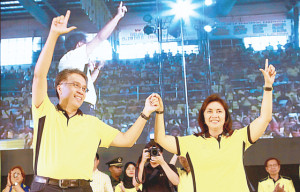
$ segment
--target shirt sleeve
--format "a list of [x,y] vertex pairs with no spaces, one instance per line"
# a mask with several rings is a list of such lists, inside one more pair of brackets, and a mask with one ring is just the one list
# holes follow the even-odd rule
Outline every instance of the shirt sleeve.
[[105,178],[105,187],[104,185],[105,189],[105,192],[113,192],[113,190],[110,178],[108,178],[110,177],[106,175]]
[[261,182],[259,182],[258,185],[258,192],[264,192],[263,187]]
[[66,53],[61,59],[59,63],[58,70],[61,71],[65,69],[74,69],[76,68],[82,71],[84,71],[85,64],[87,64],[89,60],[87,54],[86,48],[86,44],[83,45],[77,48]]
[[250,134],[250,125],[247,126],[241,129],[237,130],[234,131],[237,131],[238,137],[240,137],[243,141],[244,143],[245,141],[245,150],[249,148],[251,145],[255,143],[256,142],[252,142]]
[[39,107],[37,108],[33,103],[32,105],[32,109],[33,119],[37,119],[45,115],[46,115],[46,113],[49,109],[51,107],[55,108],[55,107],[51,102],[48,96],[46,95],[43,101]]
[[112,127],[106,124],[100,120],[99,121],[99,128],[98,130],[100,135],[101,141],[99,147],[103,147],[108,148],[111,144],[112,142],[115,138],[120,132],[119,130]]
[[290,192],[295,192],[295,190],[292,180],[289,180],[288,189],[285,191]]
[[177,137],[175,137],[177,150],[177,155],[181,156],[185,156],[187,154],[189,146],[190,146],[190,143],[192,139],[193,135],[189,136]]

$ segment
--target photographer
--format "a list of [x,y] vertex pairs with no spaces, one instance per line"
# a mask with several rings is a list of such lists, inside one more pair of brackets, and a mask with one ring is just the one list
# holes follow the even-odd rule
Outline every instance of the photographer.
[[[175,166],[171,164],[166,163],[163,157],[163,148],[159,145],[153,141],[150,141],[145,147],[142,155],[139,159],[137,165],[137,169],[133,183],[137,182],[138,184],[143,183],[143,192],[174,192],[174,186],[177,186],[179,183],[179,177]],[[148,160],[150,161],[145,167],[145,165]]]

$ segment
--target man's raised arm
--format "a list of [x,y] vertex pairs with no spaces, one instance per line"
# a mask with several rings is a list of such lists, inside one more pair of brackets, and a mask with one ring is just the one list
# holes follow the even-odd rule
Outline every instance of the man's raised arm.
[[39,57],[35,67],[33,80],[32,91],[32,101],[34,106],[35,104],[35,107],[39,107],[42,103],[44,99],[47,94],[47,76],[51,63],[55,46],[57,40],[60,35],[71,31],[77,27],[67,27],[68,22],[70,15],[70,11],[67,11],[66,15],[64,16],[62,15],[53,19],[52,22],[49,34],[46,42]]
[[121,2],[118,8],[118,13],[105,25],[89,43],[87,43],[87,55],[90,55],[94,50],[100,43],[108,38],[112,33],[116,27],[121,18],[123,18],[127,10],[126,6],[123,6],[123,3]]

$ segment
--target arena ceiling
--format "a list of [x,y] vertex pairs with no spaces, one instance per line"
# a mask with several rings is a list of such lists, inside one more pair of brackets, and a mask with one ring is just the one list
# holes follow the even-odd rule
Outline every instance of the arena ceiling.
[[[71,10],[73,13],[85,15],[81,5],[81,0],[1,0],[1,21],[9,20],[13,20],[34,18],[38,20],[41,24],[47,25],[51,20],[54,16],[64,14],[67,9]],[[266,3],[264,2],[279,2],[277,1],[285,2],[287,10],[296,5],[299,6],[299,1],[297,0],[216,0],[215,9],[220,11],[216,14],[223,15],[228,14],[234,5],[241,4]],[[161,10],[168,9],[164,2],[168,1],[166,0],[122,0],[127,7],[129,12],[151,12],[156,11],[158,2],[159,4],[159,9]],[[118,6],[121,0],[104,0],[107,6],[113,15],[115,14],[117,6]],[[204,0],[193,0],[193,2],[200,2]],[[167,0],[169,1],[174,1],[176,0]]]

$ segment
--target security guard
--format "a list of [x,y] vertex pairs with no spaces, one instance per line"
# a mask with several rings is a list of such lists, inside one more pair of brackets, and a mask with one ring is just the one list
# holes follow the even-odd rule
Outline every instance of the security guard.
[[122,179],[120,177],[122,173],[122,168],[123,164],[122,163],[123,159],[122,157],[118,157],[106,163],[108,165],[110,173],[110,177],[113,188],[114,190],[116,186],[120,183]]

